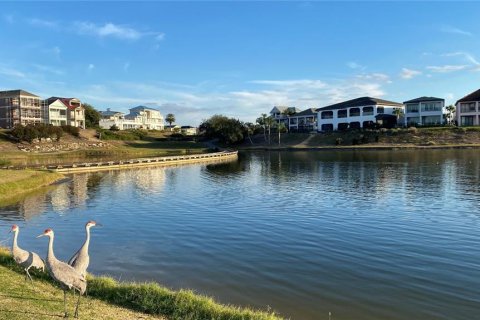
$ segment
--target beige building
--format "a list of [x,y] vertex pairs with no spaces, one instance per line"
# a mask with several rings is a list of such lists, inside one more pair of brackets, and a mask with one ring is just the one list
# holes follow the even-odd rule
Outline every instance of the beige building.
[[42,101],[39,96],[33,94],[23,90],[12,90],[8,91],[0,91],[0,128],[12,128],[17,124],[28,125],[26,124],[44,123],[45,116],[45,112]]

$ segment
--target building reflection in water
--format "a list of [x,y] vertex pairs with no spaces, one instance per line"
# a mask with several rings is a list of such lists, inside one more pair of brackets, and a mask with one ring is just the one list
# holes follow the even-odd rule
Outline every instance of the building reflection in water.
[[48,188],[39,192],[27,195],[15,204],[2,207],[0,207],[0,219],[5,220],[29,220],[34,216],[42,214],[50,209],[62,215],[75,208],[81,208],[86,206],[88,201],[92,201],[101,190],[102,183],[108,184],[112,189],[120,191],[126,189],[136,190],[145,194],[150,194],[154,191],[161,191],[165,183],[165,167],[158,167],[156,168],[145,168],[126,170],[120,170],[105,172],[72,174],[69,181]]

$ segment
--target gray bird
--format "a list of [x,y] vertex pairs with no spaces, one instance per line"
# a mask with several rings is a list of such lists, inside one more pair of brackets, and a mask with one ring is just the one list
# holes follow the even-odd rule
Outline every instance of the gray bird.
[[89,255],[88,250],[89,252],[90,234],[90,228],[96,226],[101,226],[101,225],[92,220],[87,222],[85,226],[86,234],[86,238],[84,243],[80,249],[71,257],[68,263],[70,265],[83,276],[86,277],[86,272],[89,265]]
[[26,273],[25,280],[27,280],[27,276],[33,282],[31,275],[30,277],[29,269],[33,267],[39,269],[43,271],[45,270],[45,265],[43,261],[38,254],[21,249],[17,244],[17,240],[19,232],[19,228],[16,224],[11,227],[10,233],[14,232],[14,236],[12,246],[12,251],[13,257],[16,263],[22,267],[23,267]]
[[53,279],[59,283],[64,293],[64,317],[68,316],[66,305],[66,298],[67,290],[74,290],[74,296],[77,290],[79,294],[75,310],[74,317],[78,319],[78,310],[80,302],[80,297],[86,292],[86,281],[84,277],[71,266],[66,263],[59,260],[55,257],[53,247],[54,237],[54,233],[52,229],[46,229],[43,234],[36,237],[48,236],[49,238],[48,252],[46,262],[48,270]]

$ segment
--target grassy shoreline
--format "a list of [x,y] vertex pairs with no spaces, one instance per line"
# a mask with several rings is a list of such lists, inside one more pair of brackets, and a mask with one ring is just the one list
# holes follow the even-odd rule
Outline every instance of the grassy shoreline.
[[54,172],[38,170],[8,170],[0,169],[0,203],[11,201],[19,196],[50,185],[66,177],[63,174]]
[[[251,309],[219,304],[211,298],[197,294],[188,290],[173,291],[156,283],[139,284],[135,283],[121,283],[111,278],[88,276],[88,296],[80,307],[80,316],[84,319],[96,319],[100,316],[104,319],[160,319],[183,320],[187,319],[246,320],[278,320],[282,318],[271,312],[258,311]],[[35,289],[35,296],[32,300],[24,299],[10,299],[11,305],[10,309],[17,304],[23,310],[33,310],[41,316],[48,315],[49,319],[54,309],[58,315],[63,310],[62,299],[63,295],[61,290],[55,287],[47,275],[40,275],[34,278],[36,286],[40,286],[39,290]],[[9,295],[14,298],[10,288],[20,291],[23,284],[23,271],[16,266],[8,250],[0,246],[0,275],[2,280],[0,284],[0,300]],[[10,319],[23,319],[21,315],[17,318],[13,317]],[[0,318],[4,311],[0,307]]]

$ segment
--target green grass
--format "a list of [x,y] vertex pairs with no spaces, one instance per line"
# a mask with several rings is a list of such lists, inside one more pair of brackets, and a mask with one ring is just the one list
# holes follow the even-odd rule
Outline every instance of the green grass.
[[[107,319],[103,315],[102,309],[109,305],[121,306],[134,311],[174,320],[199,320],[203,319],[228,320],[272,320],[283,319],[273,313],[219,304],[211,298],[197,294],[188,290],[174,291],[154,283],[139,284],[135,283],[121,283],[107,277],[100,277],[88,276],[88,298],[86,304],[91,308],[96,306],[97,317],[102,314],[102,319]],[[10,286],[20,290],[18,286],[23,280],[23,273],[14,263],[8,251],[4,248],[0,248],[0,298],[5,294],[11,294]],[[45,300],[57,291],[56,300],[60,299],[61,291],[53,286],[47,275],[41,275],[35,278],[37,283],[41,281],[42,287],[35,291],[35,299],[44,299],[43,303],[28,300],[28,304],[38,304],[37,308],[42,308],[46,312],[52,310],[62,310],[61,304],[57,301],[51,303]],[[24,308],[25,300],[14,301]],[[0,318],[2,315],[2,307],[0,307]],[[86,309],[81,307],[80,314]],[[118,316],[118,319],[130,319],[125,318]],[[101,304],[100,300],[106,303]],[[132,317],[131,319],[139,319]]]
[[49,185],[65,177],[61,174],[47,171],[31,170],[4,170],[0,169],[0,203],[5,201],[11,198],[16,197],[24,193],[27,193]]

